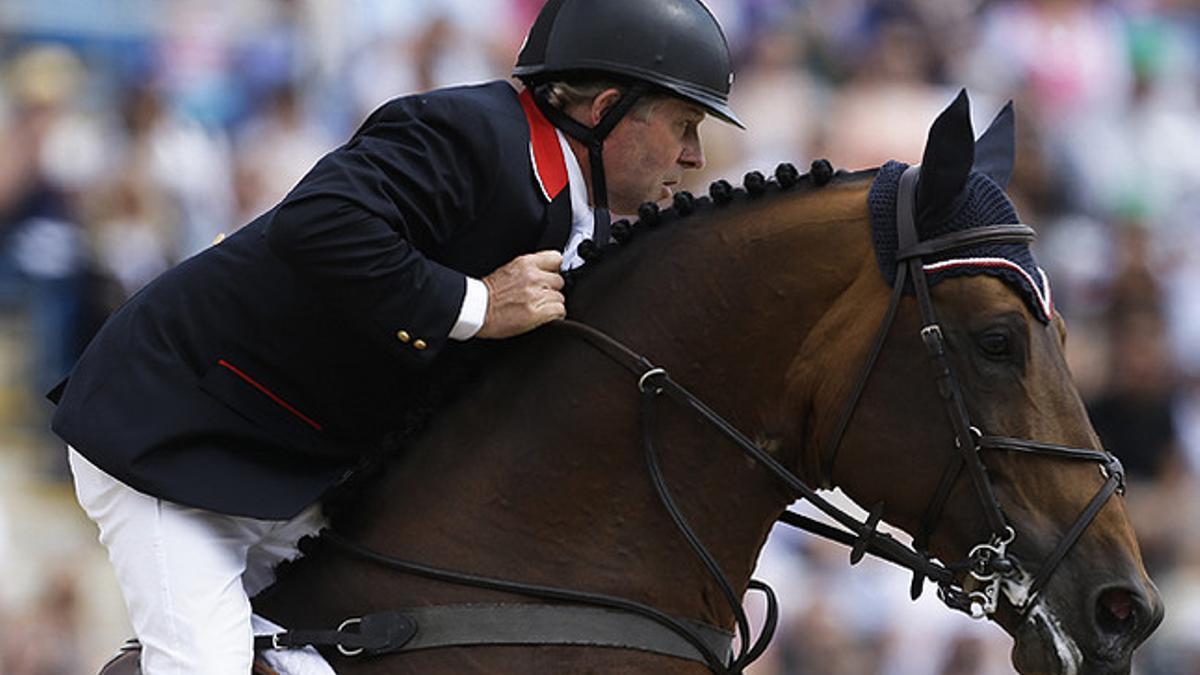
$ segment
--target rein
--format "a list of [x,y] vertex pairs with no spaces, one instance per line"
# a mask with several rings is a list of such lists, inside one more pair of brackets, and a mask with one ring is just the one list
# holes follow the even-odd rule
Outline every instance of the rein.
[[[389,557],[327,530],[320,538],[346,553],[389,569],[448,583],[621,612],[640,619],[636,631],[655,634],[653,639],[625,636],[614,642],[589,642],[549,630],[549,637],[499,641],[456,634],[454,640],[410,646],[413,635],[420,632],[420,609],[399,610],[349,619],[335,631],[292,631],[258,638],[263,647],[288,648],[305,644],[336,646],[345,655],[376,655],[422,648],[476,644],[590,644],[625,647],[699,661],[719,675],[737,675],[762,655],[773,635],[779,614],[774,592],[764,583],[750,579],[749,588],[766,594],[768,615],[758,638],[751,643],[749,622],[731,583],[677,508],[660,469],[655,441],[656,406],[663,395],[697,414],[801,498],[806,499],[844,529],[785,510],[779,521],[850,546],[852,566],[868,553],[914,572],[911,597],[919,597],[926,578],[939,585],[939,598],[948,606],[980,619],[995,614],[1002,591],[1024,620],[1058,566],[1113,494],[1124,491],[1124,475],[1119,460],[1107,452],[984,434],[971,423],[962,392],[948,358],[944,335],[935,313],[922,261],[923,257],[984,242],[1028,242],[1034,231],[1026,225],[993,225],[918,242],[913,208],[920,167],[912,166],[901,176],[897,209],[899,244],[896,280],[890,303],[863,367],[835,427],[828,459],[820,464],[825,476],[831,476],[840,444],[892,326],[906,288],[911,282],[923,322],[921,339],[933,369],[935,382],[953,427],[958,455],[944,471],[911,548],[878,529],[885,505],[877,503],[863,522],[831,503],[660,368],[616,340],[590,326],[566,319],[550,325],[590,344],[636,376],[641,399],[642,439],[649,473],[661,502],[718,587],[732,610],[743,644],[735,657],[717,628],[672,616],[648,605],[613,596],[511,581],[453,571]],[[1031,579],[1007,552],[1016,537],[996,497],[980,455],[983,450],[1015,451],[1055,458],[1097,462],[1106,481]],[[988,524],[990,540],[972,548],[965,561],[947,566],[932,560],[925,547],[964,468],[969,475]],[[965,573],[983,589],[968,591],[959,579]],[[663,632],[685,646],[667,645]],[[502,605],[504,613],[520,605]]]

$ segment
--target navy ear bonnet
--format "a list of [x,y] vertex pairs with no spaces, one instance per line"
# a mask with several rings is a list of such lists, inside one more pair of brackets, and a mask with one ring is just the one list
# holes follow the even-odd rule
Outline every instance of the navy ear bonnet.
[[[922,260],[931,286],[946,278],[982,274],[994,276],[1004,281],[1020,294],[1035,317],[1047,324],[1052,318],[1053,308],[1049,279],[1037,264],[1028,245],[1016,243],[985,243],[932,255]],[[950,217],[934,226],[918,222],[920,240],[930,239],[953,232],[995,224],[1016,224],[1020,221],[1011,202],[997,183],[979,171],[973,171],[955,203]],[[879,169],[868,197],[874,247],[881,272],[890,287],[895,284],[898,241],[896,226],[897,195],[900,176],[909,165],[891,161]]]

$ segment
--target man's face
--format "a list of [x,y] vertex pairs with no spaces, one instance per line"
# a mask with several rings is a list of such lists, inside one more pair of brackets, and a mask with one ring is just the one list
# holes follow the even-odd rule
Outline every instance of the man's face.
[[630,114],[623,118],[605,141],[603,154],[608,190],[608,199],[611,212],[631,216],[643,202],[670,199],[685,170],[702,168],[705,162],[697,127],[706,116],[702,108],[675,98],[665,98],[652,106],[649,115]]

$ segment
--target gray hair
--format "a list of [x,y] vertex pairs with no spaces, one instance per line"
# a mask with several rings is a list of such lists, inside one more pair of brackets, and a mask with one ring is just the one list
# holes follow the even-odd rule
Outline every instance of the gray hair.
[[[628,84],[614,80],[588,79],[570,81],[558,80],[549,82],[546,86],[547,97],[550,103],[564,112],[569,108],[578,105],[589,105],[600,94],[609,89],[617,89],[623,92],[627,89]],[[628,114],[643,121],[649,118],[657,106],[667,99],[668,95],[655,91],[651,91],[643,95],[634,105]]]

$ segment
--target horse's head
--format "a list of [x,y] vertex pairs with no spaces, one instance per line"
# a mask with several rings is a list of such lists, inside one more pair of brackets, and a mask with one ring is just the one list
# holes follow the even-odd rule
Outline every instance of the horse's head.
[[[1016,228],[994,230],[996,236],[964,243],[960,232],[1019,222],[1003,190],[1012,167],[1012,112],[1006,108],[976,145],[964,94],[934,123],[919,174],[892,163],[880,170],[871,192],[873,219],[889,221],[874,239],[886,282],[908,287],[852,414],[842,433],[835,421],[813,431],[815,437],[836,439],[808,474],[820,473],[865,506],[885,504],[885,517],[914,535],[916,545],[948,563],[971,560],[976,570],[955,568],[964,591],[975,594],[977,613],[986,613],[1016,639],[1012,660],[1021,673],[1129,673],[1132,652],[1158,624],[1163,614],[1161,599],[1146,573],[1125,508],[1119,465],[1103,452],[1064,360],[1065,324],[1049,302],[1049,287]],[[827,327],[857,345],[853,358],[861,362],[871,350],[871,329],[862,316],[883,316],[890,294],[873,268],[847,290],[845,317]],[[852,396],[853,381],[826,386],[827,400],[814,403],[836,411]],[[915,239],[895,227],[906,209],[915,215]],[[920,307],[926,280],[933,307]]]

